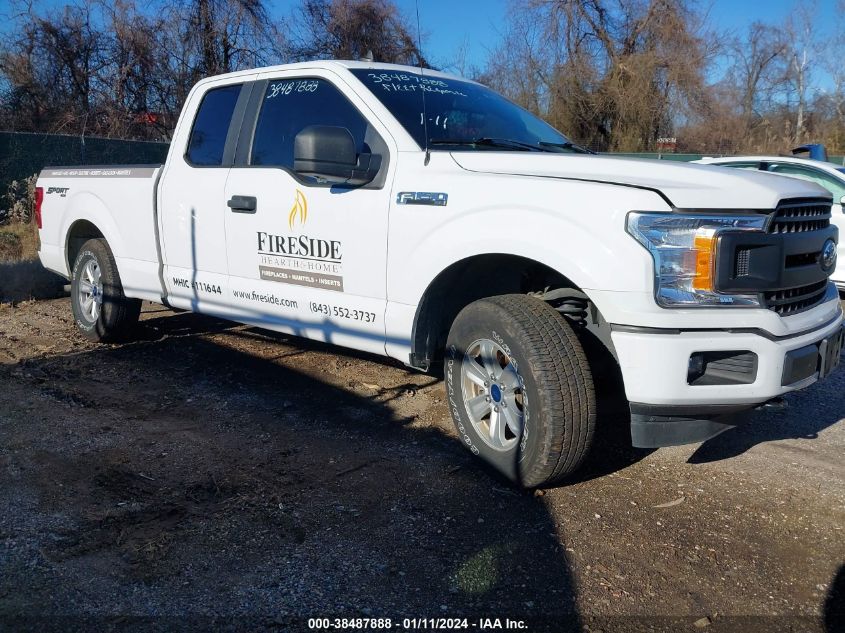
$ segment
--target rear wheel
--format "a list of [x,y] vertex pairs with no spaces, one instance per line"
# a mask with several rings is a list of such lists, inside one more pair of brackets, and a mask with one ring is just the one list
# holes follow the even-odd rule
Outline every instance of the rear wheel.
[[444,369],[450,411],[462,441],[469,449],[514,482],[528,488],[552,485],[577,469],[585,459],[592,440],[595,424],[595,397],[592,378],[584,351],[573,330],[559,313],[542,301],[525,295],[505,295],[479,300],[465,307],[456,318],[449,333]]
[[117,267],[112,254],[105,240],[100,238],[89,240],[84,243],[77,256],[73,269],[71,287],[71,299],[73,315],[78,328],[83,335],[90,340],[100,342],[108,342],[123,339],[129,334],[139,319],[141,300],[127,298],[124,294]]

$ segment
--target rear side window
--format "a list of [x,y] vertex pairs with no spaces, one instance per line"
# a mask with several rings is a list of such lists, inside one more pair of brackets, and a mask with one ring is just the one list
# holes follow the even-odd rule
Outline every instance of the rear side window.
[[231,120],[241,89],[241,84],[211,89],[204,95],[193,124],[186,154],[188,162],[197,166],[222,166],[225,145]]
[[312,125],[323,125],[344,127],[351,133],[356,145],[356,153],[370,152],[365,140],[368,123],[355,107],[339,90],[326,80],[315,78],[297,78],[297,79],[269,82],[262,104],[255,131],[250,160],[251,165],[276,166],[293,169],[294,138],[303,129]]

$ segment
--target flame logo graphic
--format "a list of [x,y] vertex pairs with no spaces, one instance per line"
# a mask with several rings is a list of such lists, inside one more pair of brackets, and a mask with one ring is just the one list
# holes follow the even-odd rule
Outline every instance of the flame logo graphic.
[[300,224],[304,224],[307,219],[307,201],[303,193],[298,188],[296,191],[295,200],[289,215],[289,226],[292,230],[297,221],[297,217]]

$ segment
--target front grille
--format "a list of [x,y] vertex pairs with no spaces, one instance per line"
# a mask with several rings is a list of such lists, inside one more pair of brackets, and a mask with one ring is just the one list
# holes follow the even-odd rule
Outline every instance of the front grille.
[[739,278],[748,276],[750,272],[750,260],[751,248],[741,248],[737,250],[735,260],[734,277]]
[[791,268],[812,265],[818,262],[819,258],[819,253],[811,252],[813,253],[804,253],[786,256],[785,261],[785,268]]
[[828,283],[828,279],[804,286],[788,289],[764,292],[765,303],[767,307],[782,316],[788,316],[808,309],[819,303],[825,296]]
[[769,230],[772,233],[795,233],[811,231],[827,228],[830,224],[831,212],[831,203],[816,201],[807,202],[789,202],[781,203],[777,209]]
[[[775,234],[793,234],[824,230],[829,229],[831,217],[831,203],[825,200],[813,199],[794,199],[781,202],[775,212],[769,227],[769,232]],[[783,316],[789,316],[813,308],[825,298],[828,282],[826,277],[821,280],[804,285],[783,289],[763,292],[764,306]],[[804,252],[787,255],[783,263],[784,271],[796,270],[817,264],[819,252]],[[784,239],[800,239],[797,237],[791,238],[785,236]]]

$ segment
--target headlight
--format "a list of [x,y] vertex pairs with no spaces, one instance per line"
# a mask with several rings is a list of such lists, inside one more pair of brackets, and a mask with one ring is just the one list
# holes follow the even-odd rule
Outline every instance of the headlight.
[[756,215],[730,216],[687,216],[675,214],[633,212],[628,215],[626,230],[650,252],[654,260],[655,278],[655,297],[658,305],[665,307],[726,306],[760,306],[757,295],[729,295],[716,292],[714,274],[719,233],[726,231],[742,231],[763,230],[768,216]]

